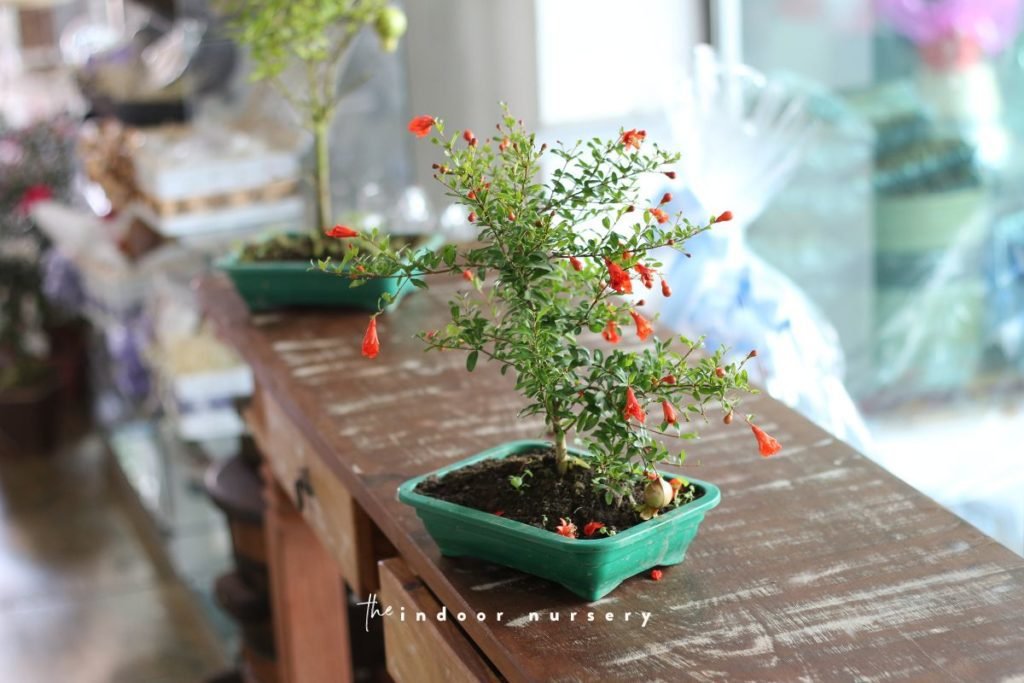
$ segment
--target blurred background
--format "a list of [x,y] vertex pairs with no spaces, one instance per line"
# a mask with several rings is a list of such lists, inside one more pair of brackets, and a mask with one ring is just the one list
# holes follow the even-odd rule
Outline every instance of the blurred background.
[[[412,115],[435,114],[457,127],[488,131],[505,103],[550,142],[637,128],[683,155],[679,177],[643,188],[699,219],[730,208],[737,222],[694,240],[694,258],[664,265],[676,295],[660,311],[662,325],[760,355],[757,381],[774,395],[1016,552],[1024,555],[1024,475],[1017,435],[1024,431],[1024,42],[1020,0],[532,0],[405,0],[409,28],[396,53],[382,53],[371,30],[359,35],[339,74],[344,97],[330,129],[331,194],[337,212],[396,233],[470,237],[469,224],[430,179],[430,147],[416,146],[404,127]],[[203,325],[190,283],[242,240],[288,230],[313,215],[311,140],[277,90],[251,81],[252,55],[231,41],[221,10],[203,0],[0,0],[0,617],[0,671],[4,680],[195,680],[237,659],[254,670],[274,658],[261,600],[259,563],[240,545],[238,529],[258,524],[261,511],[249,440],[235,405],[252,390],[249,371]],[[105,642],[142,633],[134,659],[97,656]],[[44,660],[36,635],[53,632],[74,663]],[[95,605],[101,595],[122,617]]]

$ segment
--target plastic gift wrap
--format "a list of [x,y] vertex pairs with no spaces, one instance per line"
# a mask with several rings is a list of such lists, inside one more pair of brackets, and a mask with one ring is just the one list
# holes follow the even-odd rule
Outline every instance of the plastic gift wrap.
[[666,259],[665,272],[675,295],[660,304],[663,322],[682,333],[703,332],[708,346],[726,345],[737,358],[757,348],[759,361],[751,365],[752,379],[826,429],[862,449],[870,440],[857,410],[843,385],[844,365],[842,352],[834,328],[792,281],[752,252],[746,244],[745,230],[788,179],[814,135],[814,124],[806,112],[803,99],[746,66],[722,64],[708,46],[699,46],[695,53],[693,72],[673,122],[683,160],[685,180],[692,195],[692,206],[684,207],[682,197],[672,209],[685,209],[688,215],[714,215],[728,209],[736,218],[687,243],[693,259],[677,256]]

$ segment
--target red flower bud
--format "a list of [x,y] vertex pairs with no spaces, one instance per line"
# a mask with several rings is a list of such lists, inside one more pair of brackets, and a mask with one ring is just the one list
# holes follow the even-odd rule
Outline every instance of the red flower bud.
[[662,205],[667,204],[671,202],[673,198],[671,193],[666,192],[661,199],[659,204]]
[[724,378],[726,374],[726,372],[724,368],[720,367],[716,367],[714,373],[715,371],[715,375],[719,378]]
[[760,454],[764,457],[768,457],[777,453],[782,449],[781,445],[775,438],[770,436],[760,428],[752,423],[749,423],[758,444]]
[[472,282],[474,281],[474,277],[473,273],[469,270],[464,270],[462,273],[462,278],[467,281]]
[[663,577],[663,571],[659,569],[651,569],[650,576],[653,581],[661,581]]
[[610,287],[616,292],[620,294],[625,294],[632,293],[632,284],[628,274],[618,264],[606,259],[606,264],[610,278]]
[[369,324],[366,330],[362,344],[362,355],[371,359],[376,358],[379,353],[380,347],[377,331],[376,316],[371,316]]
[[646,288],[651,289],[653,286],[655,272],[650,268],[642,263],[638,263],[634,266],[634,270],[640,274],[642,283]]
[[667,171],[663,174],[670,179],[676,179],[677,176],[675,171]]
[[500,517],[505,515],[505,511],[500,509],[494,511],[493,514]]
[[592,537],[601,529],[605,527],[605,524],[595,521],[591,521],[584,526],[583,533],[585,537]]
[[467,218],[468,222],[473,223],[476,221],[477,217],[476,213],[471,211]]
[[645,340],[653,334],[653,329],[648,321],[635,311],[631,309],[630,313],[636,325],[637,331],[637,335],[641,341]]
[[560,517],[561,524],[555,527],[555,530],[558,534],[568,538],[577,538],[577,527],[570,521]]
[[503,153],[507,150],[510,144],[510,141],[508,137],[504,137],[499,144],[499,151]]
[[356,237],[360,234],[358,232],[344,225],[337,225],[325,233],[326,236],[334,238],[345,238]]
[[435,123],[435,118],[427,115],[423,115],[412,118],[408,125],[408,130],[417,137],[422,138],[429,134]]
[[642,423],[646,422],[646,414],[641,407],[632,388],[628,386],[626,394],[626,404],[624,410],[624,419],[628,420],[632,417]]
[[613,320],[609,320],[606,325],[604,330],[602,332],[602,337],[607,341],[611,343],[618,343],[620,340],[620,336],[616,324]]
[[662,279],[661,282],[661,291],[664,297],[670,297],[672,293],[669,285],[666,280]]
[[508,219],[511,221],[515,221],[516,219],[516,214],[512,211],[510,211],[508,215]]
[[733,413],[734,412],[730,411],[723,417],[723,423],[727,425],[731,424],[733,420]]
[[574,256],[570,256],[569,259],[571,265],[573,269],[577,271],[577,272],[582,271],[582,267],[583,267],[581,262],[578,258]]
[[717,217],[716,217],[714,221],[715,223],[732,221],[733,217],[732,212],[727,210],[722,213]]
[[659,381],[661,384],[672,385],[676,385],[676,377],[670,374],[661,378]]
[[476,139],[474,134],[470,129],[466,129],[462,135],[463,139],[467,142],[470,142]]
[[669,216],[664,210],[657,208],[652,208],[648,210],[656,220],[658,224],[663,224],[669,221]]
[[635,149],[639,149],[646,136],[646,132],[643,130],[632,129],[623,133],[619,141],[623,146],[627,150],[631,148]]
[[664,421],[670,424],[678,424],[676,412],[674,408],[669,401],[665,400],[662,403]]
[[467,195],[467,199],[472,200],[476,200],[477,198],[477,194],[475,190],[470,190],[468,194]]

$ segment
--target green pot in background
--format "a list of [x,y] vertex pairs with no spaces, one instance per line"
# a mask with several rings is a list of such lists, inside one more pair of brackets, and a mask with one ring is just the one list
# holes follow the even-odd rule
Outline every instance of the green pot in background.
[[[543,441],[526,440],[506,443],[404,483],[398,489],[398,499],[414,508],[443,555],[451,557],[470,556],[512,568],[556,582],[588,601],[597,600],[609,593],[627,578],[654,567],[677,564],[683,561],[686,551],[707,511],[720,503],[720,490],[711,483],[689,479],[705,493],[700,498],[612,536],[594,540],[572,539],[513,520],[416,493],[415,487],[432,474],[439,477],[482,460],[507,457],[551,444]],[[575,455],[586,455],[582,450],[570,449]]]
[[[376,311],[382,294],[387,293],[394,297],[389,309],[394,307],[414,287],[407,281],[399,288],[399,278],[384,278],[369,280],[359,287],[351,288],[344,276],[326,273],[313,269],[309,261],[241,261],[239,250],[218,260],[216,266],[228,275],[252,313],[290,307],[321,307]],[[438,249],[444,242],[442,235],[432,235],[424,238],[418,249],[425,250]]]

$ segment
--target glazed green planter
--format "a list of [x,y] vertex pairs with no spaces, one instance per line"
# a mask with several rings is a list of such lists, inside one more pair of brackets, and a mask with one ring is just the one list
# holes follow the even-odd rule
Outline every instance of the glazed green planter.
[[[292,307],[342,308],[359,310],[376,311],[381,295],[388,292],[394,299],[387,309],[395,307],[414,287],[407,281],[399,288],[399,278],[384,278],[369,280],[363,285],[352,288],[344,277],[315,270],[308,261],[241,262],[237,251],[217,261],[216,266],[227,274],[250,310],[256,312]],[[421,249],[437,249],[444,241],[439,234],[426,239]]]
[[[677,564],[683,561],[686,551],[707,511],[720,503],[720,490],[712,484],[694,479],[689,480],[704,491],[704,496],[662,515],[614,535],[596,540],[571,539],[509,519],[416,493],[414,488],[430,475],[440,476],[485,459],[505,457],[550,444],[546,442],[529,440],[510,442],[401,484],[398,491],[398,500],[414,507],[442,554],[449,557],[475,557],[551,580],[590,601],[601,599],[629,577],[654,567]],[[583,451],[569,449],[577,455]]]

